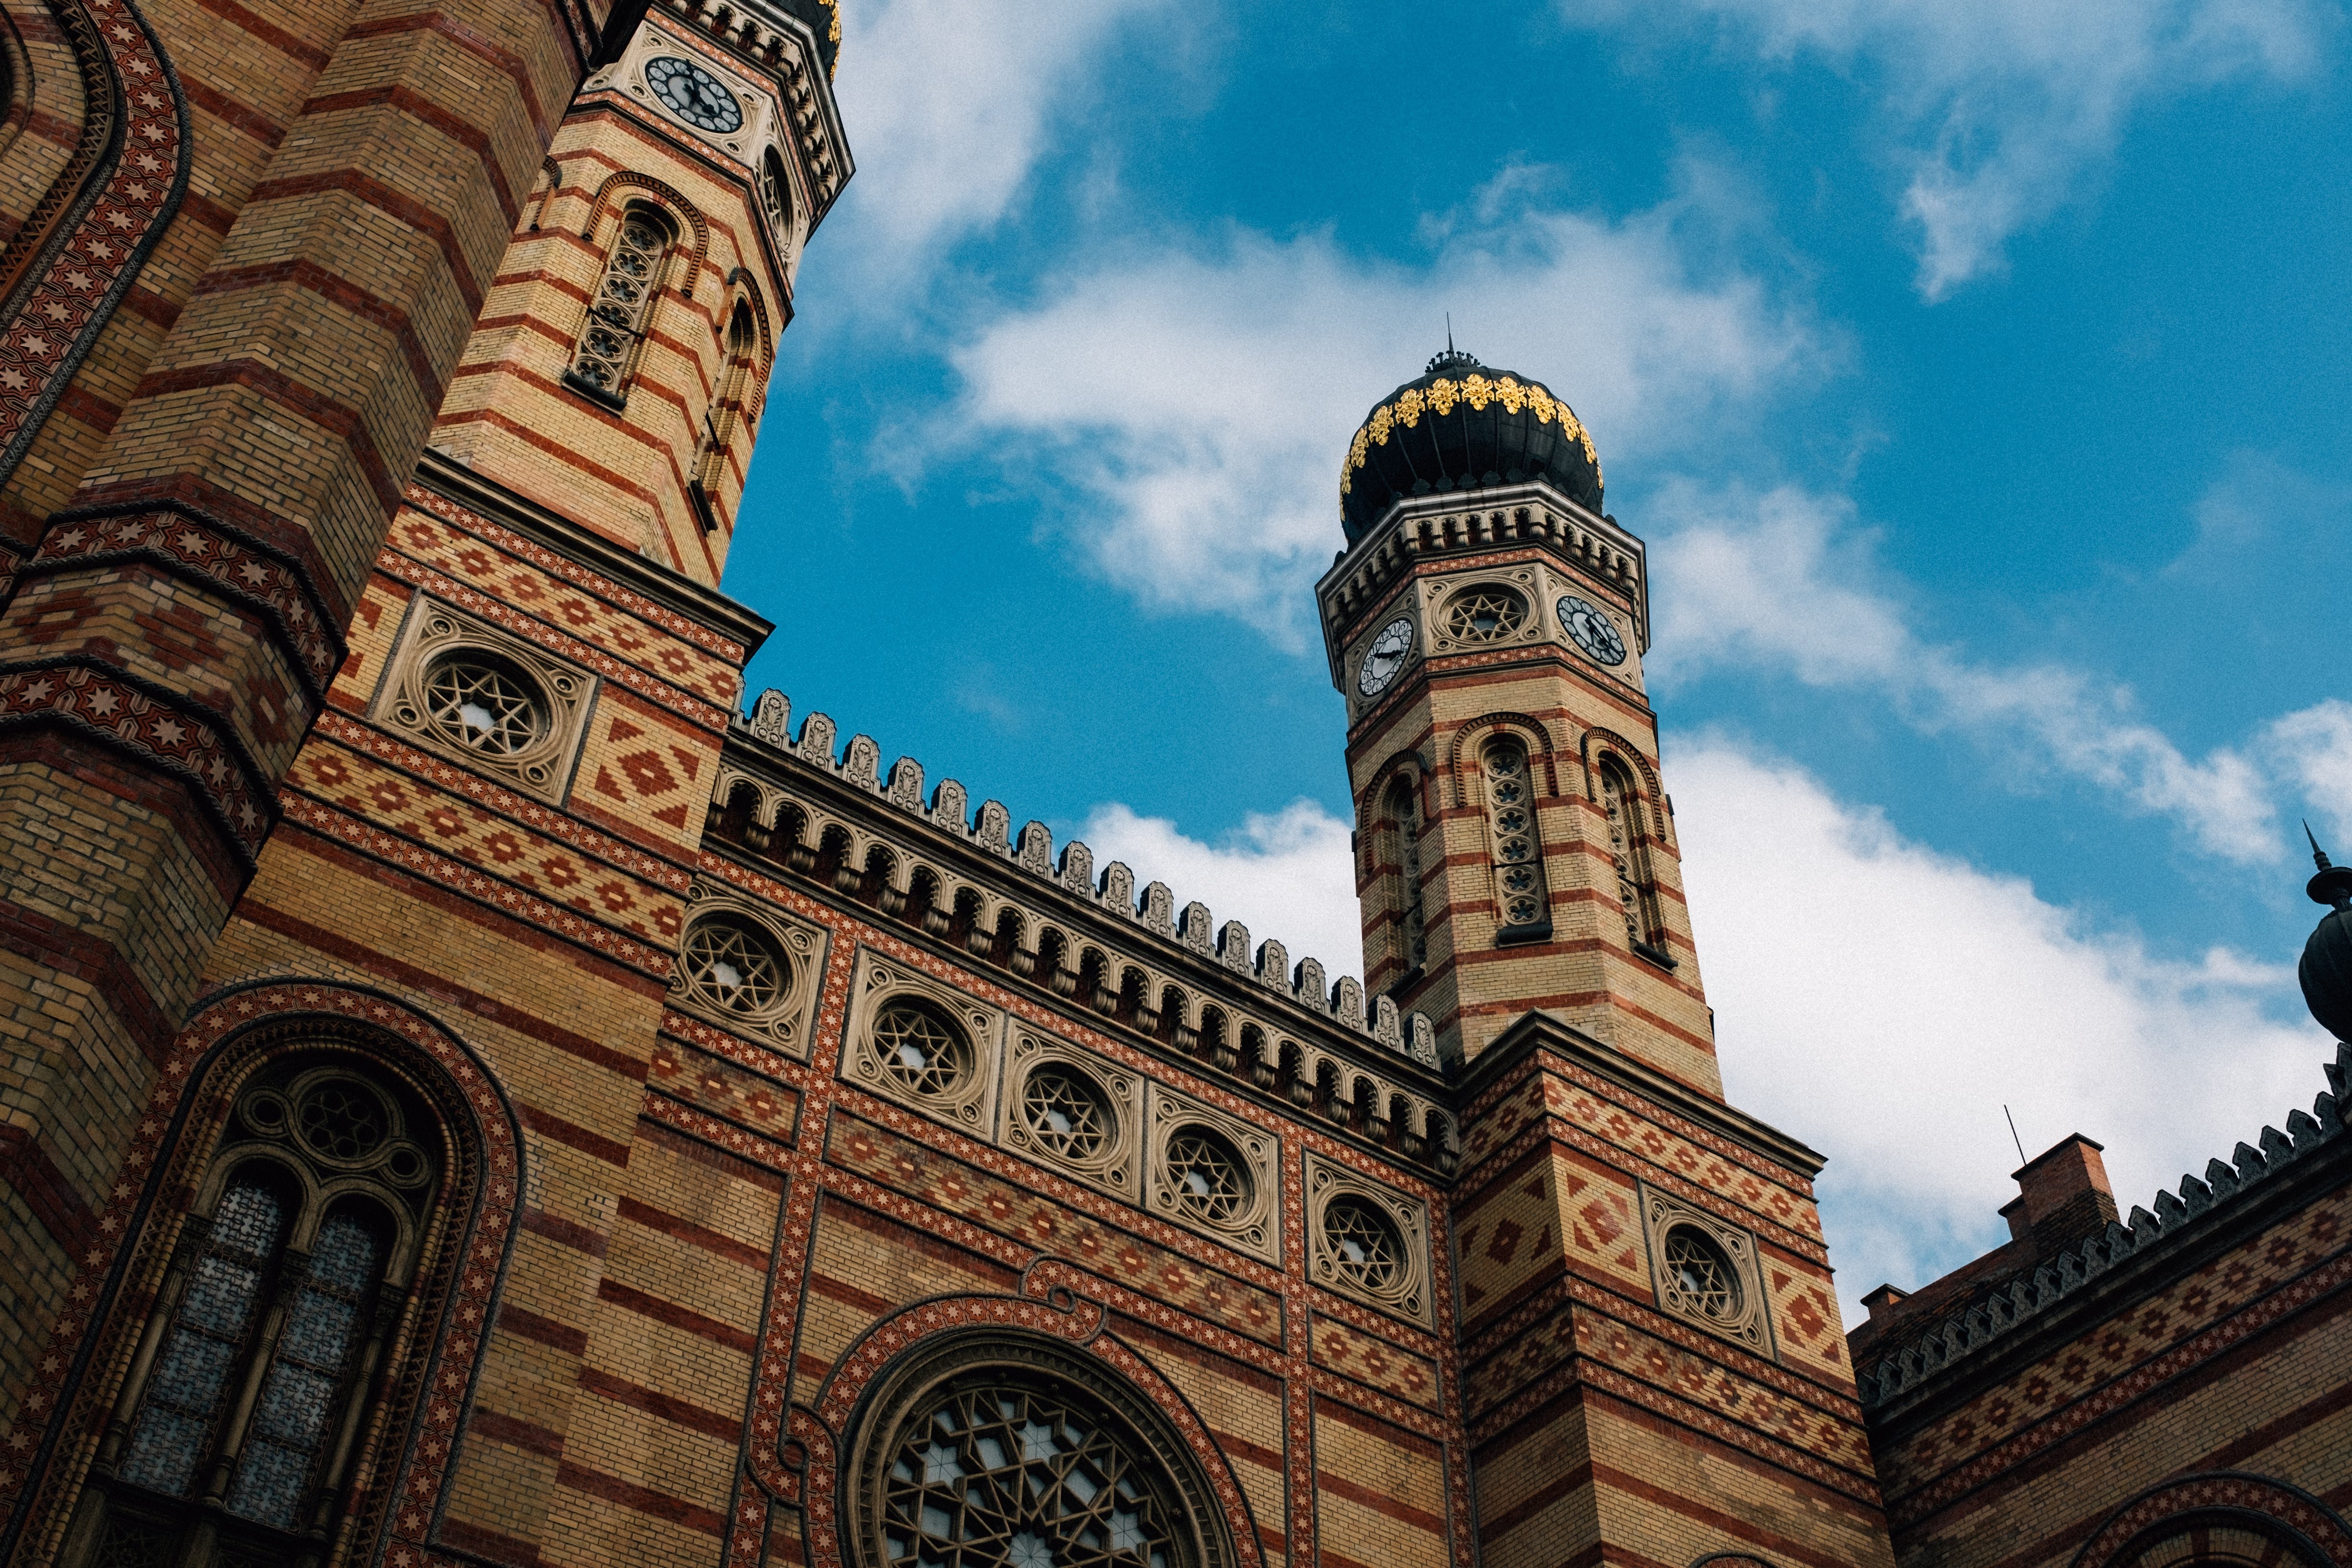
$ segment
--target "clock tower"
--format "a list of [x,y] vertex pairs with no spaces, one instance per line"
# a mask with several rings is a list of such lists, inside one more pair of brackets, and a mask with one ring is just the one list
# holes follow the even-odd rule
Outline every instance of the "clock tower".
[[1462,1169],[1447,1198],[1460,1313],[1461,1375],[1483,1552],[1489,1562],[1893,1562],[1811,1186],[1820,1156],[1724,1102],[1642,663],[1650,630],[1644,545],[1603,510],[1601,469],[1590,435],[1567,403],[1531,377],[1490,369],[1451,349],[1372,407],[1344,458],[1339,493],[1348,544],[1317,590],[1332,675],[1346,698],[1368,989],[1431,1016],[1459,1094]]
[[1348,701],[1367,986],[1436,1020],[1443,1053],[1471,1060],[1529,1011],[1571,1024],[1697,1092],[1720,1097],[1713,1041],[1683,895],[1670,802],[1660,786],[1656,731],[1641,669],[1650,626],[1643,543],[1603,511],[1601,470],[1589,434],[1567,404],[1538,383],[1450,350],[1376,406],[1353,438],[1340,480],[1348,546],[1318,588],[1332,673]]

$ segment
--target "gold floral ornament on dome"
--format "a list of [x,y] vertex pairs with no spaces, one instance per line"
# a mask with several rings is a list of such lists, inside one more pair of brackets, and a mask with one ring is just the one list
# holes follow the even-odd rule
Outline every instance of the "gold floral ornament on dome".
[[1559,424],[1565,435],[1577,442],[1594,472],[1596,483],[1604,483],[1596,449],[1588,431],[1566,403],[1552,396],[1540,384],[1520,382],[1508,374],[1491,380],[1475,372],[1460,383],[1440,376],[1424,387],[1408,387],[1391,402],[1376,407],[1357,433],[1343,461],[1339,489],[1343,497],[1352,493],[1353,474],[1366,467],[1371,447],[1384,445],[1396,427],[1416,428],[1422,414],[1450,415],[1457,402],[1466,402],[1473,410],[1483,412],[1489,403],[1499,401],[1508,413],[1531,412],[1539,424]]

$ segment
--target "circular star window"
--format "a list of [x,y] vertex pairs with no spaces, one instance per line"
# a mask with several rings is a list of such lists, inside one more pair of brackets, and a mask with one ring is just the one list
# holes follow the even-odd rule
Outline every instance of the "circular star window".
[[1205,1127],[1186,1124],[1169,1134],[1161,1172],[1163,1187],[1177,1207],[1192,1218],[1215,1226],[1231,1225],[1251,1206],[1252,1184],[1245,1163],[1223,1137]]
[[884,1071],[908,1093],[924,1098],[947,1098],[961,1086],[972,1069],[972,1053],[964,1034],[928,1006],[906,999],[894,999],[881,1007],[873,1026],[873,1043]]
[[1106,1152],[1115,1137],[1116,1126],[1109,1100],[1089,1077],[1060,1064],[1046,1064],[1031,1072],[1022,1085],[1021,1115],[1024,1126],[1042,1150],[1061,1159],[1080,1163],[1091,1162]]
[[1719,1324],[1733,1325],[1740,1320],[1743,1300],[1738,1272],[1720,1245],[1695,1226],[1678,1225],[1668,1230],[1664,1241],[1664,1293],[1668,1309]]
[[744,921],[721,917],[698,921],[688,930],[681,956],[685,984],[689,993],[703,1003],[740,1016],[756,1016],[775,1007],[784,997],[792,983],[789,963],[773,942]]
[[1455,595],[1444,608],[1445,633],[1456,642],[1478,644],[1500,642],[1517,635],[1527,623],[1528,608],[1526,600],[1512,589],[1488,585],[1470,588]]
[[425,693],[427,722],[446,740],[464,748],[498,759],[512,758],[530,750],[548,731],[547,716],[535,682],[509,662],[476,649],[464,649],[436,659],[425,676]]
[[1333,1198],[1325,1208],[1321,1228],[1326,1262],[1340,1282],[1362,1293],[1379,1296],[1393,1294],[1406,1277],[1403,1237],[1393,1220],[1369,1200],[1351,1194]]

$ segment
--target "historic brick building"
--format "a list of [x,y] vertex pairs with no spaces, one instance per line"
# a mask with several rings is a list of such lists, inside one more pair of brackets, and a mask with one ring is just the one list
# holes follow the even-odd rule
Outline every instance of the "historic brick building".
[[0,0],[0,1560],[30,1565],[787,1563],[828,1568],[1664,1565],[2342,1561],[2344,1146],[2333,1096],[2177,1203],[2120,1227],[2086,1142],[2028,1166],[2016,1243],[1843,1335],[1810,1185],[1821,1157],[1724,1102],[1643,673],[1649,592],[1642,542],[1606,515],[1591,440],[1549,388],[1449,352],[1376,405],[1342,461],[1344,552],[1317,590],[1359,808],[1365,980],[1340,977],[982,800],[740,683],[768,623],[718,592],[800,253],[852,171],[830,84],[840,34],[829,0],[669,0],[612,12],[573,0]]

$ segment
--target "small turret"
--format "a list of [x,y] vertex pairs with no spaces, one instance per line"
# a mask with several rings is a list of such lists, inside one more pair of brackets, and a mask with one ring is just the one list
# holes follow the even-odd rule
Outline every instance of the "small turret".
[[2335,867],[2313,837],[2311,841],[2316,871],[2307,884],[2307,894],[2315,902],[2330,907],[2309,937],[2298,967],[2299,979],[2311,1016],[2340,1040],[2352,1040],[2352,867]]

